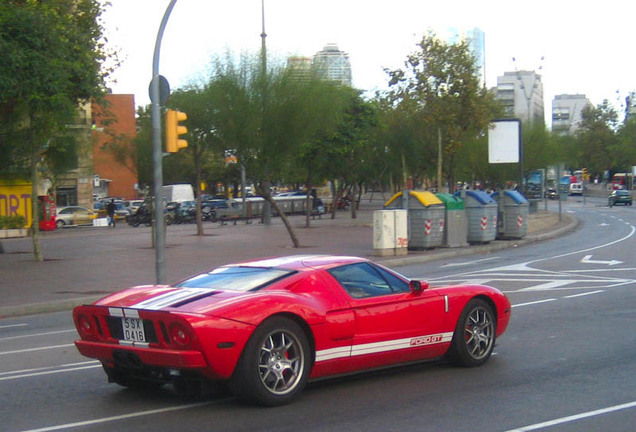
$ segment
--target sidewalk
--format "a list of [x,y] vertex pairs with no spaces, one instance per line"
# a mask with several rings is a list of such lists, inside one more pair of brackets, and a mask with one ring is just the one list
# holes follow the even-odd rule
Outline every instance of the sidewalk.
[[[205,236],[196,236],[196,224],[168,226],[165,254],[166,280],[172,283],[193,274],[218,265],[272,256],[300,254],[333,254],[361,256],[373,259],[390,267],[497,250],[535,242],[565,234],[576,227],[576,220],[567,215],[541,211],[529,215],[527,235],[521,240],[496,240],[484,245],[473,245],[457,248],[438,248],[422,251],[409,251],[409,255],[397,257],[376,257],[373,248],[373,212],[382,208],[384,201],[379,197],[373,201],[363,200],[356,219],[351,219],[350,211],[339,211],[335,220],[326,215],[311,220],[310,228],[305,228],[305,216],[294,216],[290,218],[301,246],[294,249],[286,229],[279,218],[273,218],[270,226],[264,226],[258,222],[223,225],[208,222],[204,223]],[[78,304],[91,302],[110,293],[135,285],[152,284],[156,281],[155,262],[155,251],[151,246],[151,229],[143,227],[135,228],[120,223],[116,228],[75,228],[42,233],[41,244],[45,261],[39,264],[33,261],[31,238],[3,240],[5,253],[0,256],[0,318],[12,316],[67,310]]]

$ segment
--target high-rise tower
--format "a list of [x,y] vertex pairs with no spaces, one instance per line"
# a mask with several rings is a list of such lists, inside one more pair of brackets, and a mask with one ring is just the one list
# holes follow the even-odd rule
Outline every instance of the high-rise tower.
[[346,52],[339,50],[337,44],[330,43],[325,46],[322,51],[317,52],[313,58],[313,62],[325,79],[331,80],[343,85],[352,86],[352,81],[351,68],[349,56]]

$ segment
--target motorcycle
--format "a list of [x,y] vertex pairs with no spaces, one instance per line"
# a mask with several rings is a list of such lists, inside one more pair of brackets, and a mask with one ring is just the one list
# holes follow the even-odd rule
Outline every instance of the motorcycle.
[[349,207],[351,203],[351,199],[349,195],[346,196],[338,198],[336,205],[336,208],[340,210],[345,210]]
[[142,204],[137,210],[135,214],[128,216],[127,220],[130,226],[137,227],[142,224],[146,226],[152,226],[152,215],[148,208],[145,204]]
[[550,187],[546,193],[547,198],[551,200],[559,199],[558,198],[558,193],[556,189],[551,187]]

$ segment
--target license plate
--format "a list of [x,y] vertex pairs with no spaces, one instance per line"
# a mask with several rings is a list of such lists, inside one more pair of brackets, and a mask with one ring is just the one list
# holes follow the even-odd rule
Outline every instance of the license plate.
[[142,319],[138,318],[132,318],[122,317],[123,340],[129,341],[142,342],[146,341],[145,333]]

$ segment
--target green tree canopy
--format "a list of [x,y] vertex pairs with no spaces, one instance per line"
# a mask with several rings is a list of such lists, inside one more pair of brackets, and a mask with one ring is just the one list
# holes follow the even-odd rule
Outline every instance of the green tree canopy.
[[[29,172],[33,186],[32,197],[37,195],[38,163],[42,157],[46,158],[47,150],[54,149],[59,150],[59,146],[50,146],[55,139],[65,134],[65,126],[71,123],[80,103],[101,95],[105,88],[105,79],[109,72],[102,66],[107,57],[102,40],[102,29],[99,19],[103,8],[98,0],[11,0],[0,3],[0,110],[0,175],[24,175]],[[36,259],[42,261],[38,240],[37,200],[33,198],[33,240]],[[52,164],[60,153],[56,150],[48,163]]]
[[428,33],[418,45],[419,50],[408,56],[403,69],[389,71],[391,91],[396,104],[405,105],[420,119],[423,130],[423,146],[436,149],[441,146],[442,154],[435,150],[439,157],[443,156],[443,167],[449,184],[454,183],[454,174],[457,153],[465,143],[469,142],[486,130],[491,119],[497,115],[499,106],[495,101],[494,96],[481,86],[475,59],[470,52],[467,39],[449,45],[437,37],[432,33]]

